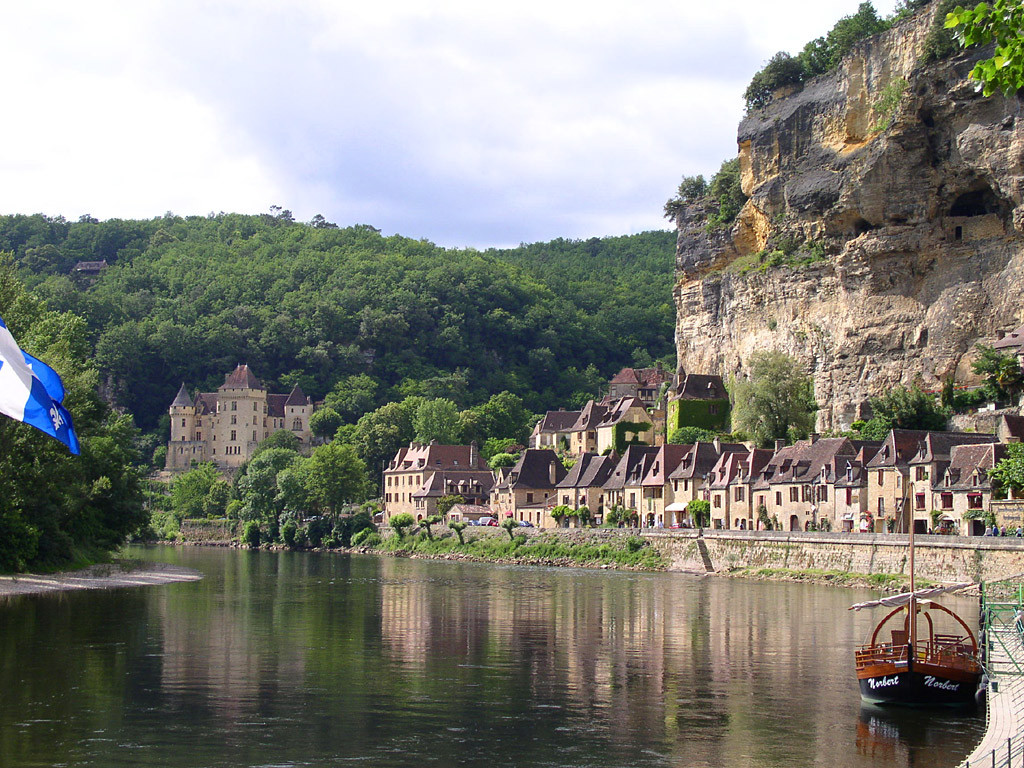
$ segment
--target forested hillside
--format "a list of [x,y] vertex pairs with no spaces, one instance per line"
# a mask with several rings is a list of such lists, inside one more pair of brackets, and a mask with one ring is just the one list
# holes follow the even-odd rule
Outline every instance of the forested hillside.
[[[584,241],[557,241],[498,251],[453,250],[398,236],[386,237],[370,226],[337,227],[318,217],[308,224],[294,222],[286,210],[269,215],[166,216],[144,221],[80,219],[77,223],[40,215],[0,217],[0,251],[11,251],[24,282],[54,310],[70,310],[85,318],[107,394],[133,413],[143,430],[156,430],[180,383],[213,391],[237,363],[245,362],[276,392],[298,384],[316,400],[331,392],[360,404],[347,418],[408,395],[449,398],[465,408],[505,389],[519,395],[534,412],[582,401],[621,366],[671,358],[673,342],[672,275],[675,235],[669,231]],[[77,262],[101,260],[110,265],[91,278],[75,272]]]

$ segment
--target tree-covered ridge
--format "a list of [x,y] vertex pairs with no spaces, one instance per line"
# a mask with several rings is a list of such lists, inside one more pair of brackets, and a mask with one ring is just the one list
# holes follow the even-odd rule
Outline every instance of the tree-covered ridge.
[[[246,362],[275,391],[287,391],[296,383],[317,400],[335,392],[338,402],[357,403],[366,410],[411,395],[451,398],[462,409],[505,390],[522,396],[530,410],[539,411],[594,394],[599,384],[624,365],[670,356],[673,348],[672,276],[675,234],[666,231],[580,242],[562,240],[501,251],[454,250],[398,236],[386,237],[367,225],[339,228],[320,219],[298,224],[285,212],[274,215],[167,216],[145,221],[66,221],[39,215],[0,217],[0,249],[13,252],[23,279],[56,310],[71,310],[85,318],[105,387],[147,430],[155,428],[182,381],[210,392],[237,363]],[[76,262],[106,260],[109,266],[91,280],[75,275]]]

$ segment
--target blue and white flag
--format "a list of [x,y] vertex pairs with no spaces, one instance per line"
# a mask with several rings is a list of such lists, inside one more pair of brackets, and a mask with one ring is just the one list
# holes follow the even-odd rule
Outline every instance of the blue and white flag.
[[80,454],[78,438],[74,430],[70,415],[63,406],[65,391],[59,375],[50,367],[21,350],[0,317],[0,413],[30,425],[63,442],[73,454]]

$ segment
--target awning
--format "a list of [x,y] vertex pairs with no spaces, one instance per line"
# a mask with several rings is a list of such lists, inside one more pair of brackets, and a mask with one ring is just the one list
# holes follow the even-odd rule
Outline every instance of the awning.
[[854,514],[851,512],[849,512],[844,514],[842,519],[845,520],[851,520],[851,522],[854,518]]
[[675,502],[670,504],[665,507],[665,511],[672,512],[681,511],[685,511],[689,503]]
[[913,593],[907,592],[853,605],[848,610],[858,610],[877,606],[894,607],[905,605],[909,602],[912,595],[918,600],[922,602],[930,598],[969,587],[973,585],[973,581],[951,585],[918,590]]

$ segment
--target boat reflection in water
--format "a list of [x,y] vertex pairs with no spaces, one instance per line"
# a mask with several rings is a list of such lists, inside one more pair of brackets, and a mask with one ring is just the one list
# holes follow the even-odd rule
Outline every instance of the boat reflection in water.
[[947,767],[950,763],[950,755],[954,750],[967,751],[975,739],[976,708],[968,707],[944,713],[943,717],[935,717],[933,712],[920,711],[909,708],[895,708],[864,703],[861,709],[856,731],[856,747],[858,755],[881,764],[902,764],[918,768]]

